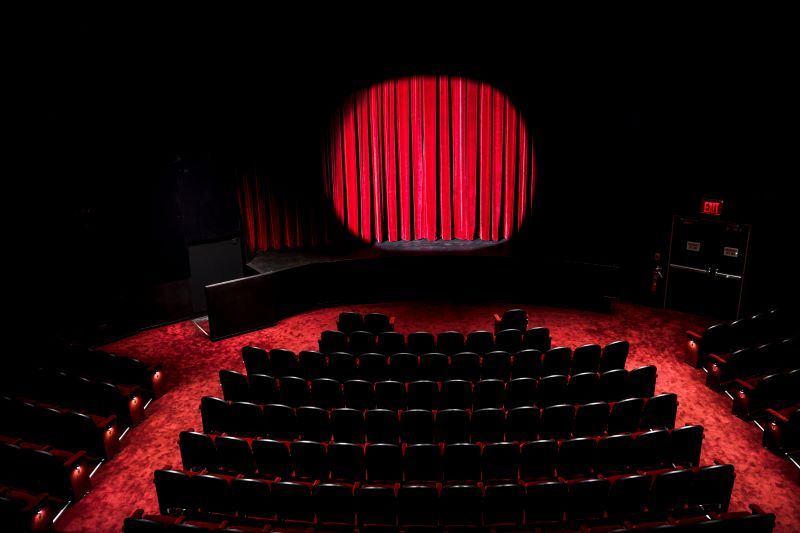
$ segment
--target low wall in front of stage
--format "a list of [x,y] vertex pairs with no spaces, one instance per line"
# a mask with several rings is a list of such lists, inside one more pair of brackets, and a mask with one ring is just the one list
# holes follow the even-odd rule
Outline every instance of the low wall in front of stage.
[[345,259],[313,263],[205,286],[211,339],[217,340],[268,326],[283,318],[316,308],[342,304],[398,300],[487,301],[608,308],[610,296],[617,296],[618,267],[571,262],[545,262],[511,257],[447,255],[410,255],[403,256]]

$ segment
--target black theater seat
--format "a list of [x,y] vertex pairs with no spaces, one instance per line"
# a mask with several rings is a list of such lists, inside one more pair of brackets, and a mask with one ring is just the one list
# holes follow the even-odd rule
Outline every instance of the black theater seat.
[[364,329],[377,335],[386,332],[394,330],[394,318],[382,313],[372,312],[374,313],[367,313],[364,317]]
[[494,340],[492,332],[483,330],[468,332],[465,345],[465,351],[472,352],[479,354],[484,354],[492,350],[494,346]]
[[434,352],[436,348],[436,344],[434,334],[427,332],[412,332],[407,337],[407,348],[409,352],[417,355],[421,355],[425,353]]
[[384,482],[389,483],[400,482],[403,477],[403,456],[401,447],[397,444],[381,443],[371,443],[366,445],[365,451],[366,469],[366,477],[369,482]]
[[304,406],[296,409],[295,413],[296,417],[296,426],[299,437],[304,440],[327,442],[331,436],[331,429],[329,417],[329,412],[323,408],[310,406]]
[[298,363],[296,354],[290,350],[279,348],[269,350],[269,360],[271,372],[270,373],[279,377],[297,375]]
[[355,331],[350,334],[349,341],[349,351],[356,355],[360,355],[364,353],[373,352],[377,351],[377,335],[368,331]]
[[533,349],[542,352],[548,351],[551,347],[551,338],[549,329],[544,327],[534,327],[526,330],[524,336],[523,344],[525,349]]
[[345,405],[351,408],[362,410],[374,408],[376,404],[373,383],[369,381],[359,380],[349,380],[344,383],[343,387],[344,401]]
[[412,483],[419,482],[441,482],[443,473],[443,467],[440,447],[434,444],[414,444],[406,447],[404,457],[404,464],[405,480]]
[[600,373],[610,370],[619,369],[624,369],[629,351],[629,343],[626,341],[615,341],[603,347],[600,364]]
[[400,333],[392,331],[379,333],[377,344],[377,352],[388,356],[405,351],[406,348],[404,336]]
[[527,311],[520,309],[511,309],[504,312],[502,316],[494,315],[494,330],[497,332],[507,329],[514,329],[521,332],[525,332],[527,328],[529,319]]
[[238,372],[226,370],[220,370],[219,377],[223,392],[223,398],[228,401],[250,401],[250,393],[248,381],[246,377]]
[[518,352],[513,356],[512,363],[512,378],[533,377],[538,377],[541,375],[542,355],[541,351],[534,349],[525,349]]
[[568,375],[571,363],[571,349],[567,347],[554,347],[544,352],[543,356],[541,372],[541,376],[562,375]]
[[364,321],[363,316],[359,313],[351,311],[347,311],[339,314],[337,321],[337,329],[342,332],[348,335],[355,331],[362,330],[364,329]]
[[456,331],[446,331],[438,334],[437,341],[437,349],[438,351],[447,355],[452,355],[464,350],[465,342],[465,338],[463,333]]
[[388,357],[380,353],[364,353],[358,357],[358,374],[359,378],[367,381],[374,382],[387,379],[388,373]]
[[318,343],[320,352],[326,354],[334,352],[340,352],[347,351],[347,337],[342,331],[327,330],[322,332]]
[[339,408],[331,410],[331,426],[333,434],[333,440],[338,442],[361,443],[365,441],[365,425],[362,412],[358,410],[347,408]]
[[343,393],[340,381],[328,378],[317,378],[311,382],[311,404],[317,407],[327,409],[331,409],[343,406]]
[[575,348],[572,358],[571,373],[576,374],[587,372],[594,373],[598,371],[601,357],[601,347],[596,344],[587,344]]
[[450,371],[453,378],[473,382],[478,381],[480,374],[480,356],[474,352],[461,352],[454,354],[451,358],[451,364]]
[[495,337],[495,347],[497,350],[515,353],[523,348],[523,334],[520,330],[514,329],[507,329],[498,331]]
[[419,361],[419,374],[422,379],[436,381],[443,381],[449,377],[449,357],[442,353],[430,352],[421,355]]
[[298,365],[300,374],[307,379],[311,380],[325,376],[327,364],[324,354],[319,351],[309,350],[299,351],[298,358]]

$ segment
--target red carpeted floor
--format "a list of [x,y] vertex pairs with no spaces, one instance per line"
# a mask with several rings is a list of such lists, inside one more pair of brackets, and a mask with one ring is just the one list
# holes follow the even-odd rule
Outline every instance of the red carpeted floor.
[[163,360],[168,381],[169,391],[148,408],[146,419],[123,438],[123,450],[116,458],[101,467],[93,479],[94,488],[90,494],[66,511],[57,524],[57,530],[76,532],[120,532],[124,518],[137,508],[156,513],[158,508],[152,477],[154,470],[168,465],[181,466],[177,440],[179,432],[189,428],[201,428],[199,402],[202,395],[221,395],[217,372],[221,369],[244,370],[239,349],[249,343],[268,348],[315,349],[319,331],[332,327],[339,312],[345,309],[386,312],[397,317],[397,328],[400,332],[491,329],[491,314],[512,307],[526,307],[530,311],[532,324],[550,327],[554,344],[574,346],[594,342],[603,344],[617,339],[628,339],[632,346],[627,368],[653,363],[658,366],[657,392],[675,392],[679,395],[678,424],[702,424],[705,428],[702,461],[706,465],[716,460],[733,463],[738,471],[730,510],[746,510],[749,503],[756,503],[777,514],[778,524],[776,531],[800,531],[800,502],[797,470],[787,461],[760,447],[761,431],[755,426],[730,415],[730,400],[704,387],[704,372],[689,367],[680,361],[685,338],[684,331],[690,326],[704,326],[703,321],[684,314],[626,304],[617,304],[613,313],[605,314],[586,311],[504,304],[494,305],[450,305],[419,303],[386,303],[322,309],[284,320],[272,327],[230,339],[213,343],[189,321],[143,332],[105,347],[109,350],[149,360]]

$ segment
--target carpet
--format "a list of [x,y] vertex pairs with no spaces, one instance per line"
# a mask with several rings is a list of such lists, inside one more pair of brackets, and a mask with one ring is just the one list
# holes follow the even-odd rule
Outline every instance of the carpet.
[[396,317],[396,328],[399,332],[492,329],[492,314],[514,307],[528,308],[532,326],[548,326],[555,345],[577,346],[587,343],[606,343],[624,338],[632,343],[627,369],[654,363],[658,370],[656,392],[676,392],[679,398],[677,425],[700,424],[706,427],[701,464],[711,464],[715,460],[734,464],[737,474],[730,510],[745,510],[751,502],[777,514],[777,532],[800,531],[800,502],[796,469],[787,461],[762,448],[760,429],[731,415],[729,399],[704,387],[704,373],[681,362],[686,329],[707,326],[706,321],[690,315],[629,304],[616,304],[613,313],[546,307],[534,307],[521,304],[469,305],[416,302],[403,302],[324,308],[286,319],[269,328],[213,343],[190,320],[142,332],[102,348],[148,361],[163,360],[168,392],[148,407],[145,420],[126,434],[120,454],[102,466],[93,479],[93,491],[66,511],[57,523],[57,530],[67,532],[120,532],[124,518],[137,508],[156,513],[158,508],[152,471],[169,465],[180,467],[180,455],[177,442],[179,431],[202,427],[199,406],[202,395],[222,395],[218,377],[219,369],[244,370],[239,349],[249,343],[267,348],[282,347],[294,350],[315,349],[320,330],[334,328],[339,311],[383,312]]

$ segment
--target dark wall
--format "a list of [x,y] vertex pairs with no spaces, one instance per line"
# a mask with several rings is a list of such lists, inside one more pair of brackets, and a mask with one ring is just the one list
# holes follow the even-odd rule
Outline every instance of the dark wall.
[[[182,25],[151,28],[146,40],[139,29],[121,22],[76,26],[50,50],[40,70],[49,84],[38,97],[47,122],[45,208],[36,223],[20,218],[46,274],[57,272],[58,280],[40,285],[43,299],[56,301],[75,329],[107,328],[118,332],[191,314],[189,245],[239,236],[234,187],[237,169],[258,159],[291,194],[320,194],[320,136],[331,112],[354,90],[384,78],[421,73],[457,74],[486,80],[507,93],[525,116],[535,139],[538,177],[535,208],[516,248],[518,253],[620,265],[628,275],[627,295],[645,300],[654,251],[665,252],[671,214],[690,212],[701,195],[712,192],[726,199],[732,219],[754,224],[753,265],[748,308],[789,301],[785,285],[789,270],[785,247],[794,238],[789,231],[790,186],[782,182],[789,145],[780,130],[788,94],[780,52],[753,53],[766,45],[742,40],[742,49],[706,43],[648,40],[645,31],[617,40],[606,34],[531,38],[545,24],[480,31],[482,38],[454,39],[452,32],[422,24],[410,39],[393,39],[389,29],[352,33],[338,27],[314,34],[307,30],[288,40],[248,28]],[[254,40],[239,42],[248,31]]]

